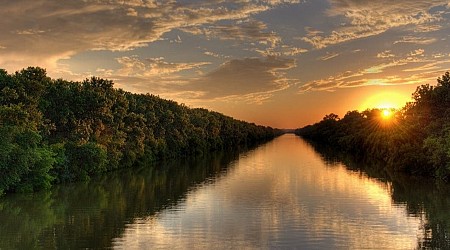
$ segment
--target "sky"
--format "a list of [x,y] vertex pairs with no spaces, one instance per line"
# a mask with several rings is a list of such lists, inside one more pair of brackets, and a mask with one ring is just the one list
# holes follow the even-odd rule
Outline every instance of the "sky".
[[410,98],[416,87],[422,84],[436,84],[436,79],[450,69],[450,2],[437,0],[382,0],[376,1],[352,0],[157,0],[1,0],[0,16],[0,67],[11,73],[29,66],[38,66],[46,69],[49,77],[76,81],[95,76],[113,80],[116,87],[135,93],[149,93],[193,107],[201,107],[220,112],[238,119],[279,128],[296,128],[319,121],[326,115],[333,112],[342,117],[347,111],[381,107],[402,107]]

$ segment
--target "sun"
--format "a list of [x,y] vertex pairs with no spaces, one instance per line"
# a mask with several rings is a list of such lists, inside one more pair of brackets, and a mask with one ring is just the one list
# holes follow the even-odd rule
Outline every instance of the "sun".
[[381,111],[381,115],[383,119],[390,119],[393,115],[393,111],[388,109],[382,109]]
[[[399,109],[403,107],[407,102],[411,101],[411,97],[409,95],[403,94],[396,92],[380,92],[369,97],[360,105],[359,110],[363,111],[367,109],[374,109],[374,108],[378,109],[383,110],[383,115],[388,117],[392,115],[391,109]],[[387,112],[391,113],[389,116]],[[386,110],[386,114],[384,113]]]

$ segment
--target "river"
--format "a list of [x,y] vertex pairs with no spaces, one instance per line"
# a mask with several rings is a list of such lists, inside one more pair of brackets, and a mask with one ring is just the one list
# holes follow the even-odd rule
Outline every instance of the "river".
[[450,189],[447,184],[436,184],[432,181],[390,176],[384,173],[373,173],[335,159],[324,153],[320,153],[300,138],[290,134],[286,134],[256,148],[242,152],[218,152],[202,157],[166,162],[150,168],[131,169],[119,171],[102,178],[95,178],[88,182],[57,186],[49,191],[30,194],[13,194],[0,198],[0,249],[55,249],[106,248],[129,249],[269,249],[273,248],[324,249],[388,249],[445,248],[450,247]]

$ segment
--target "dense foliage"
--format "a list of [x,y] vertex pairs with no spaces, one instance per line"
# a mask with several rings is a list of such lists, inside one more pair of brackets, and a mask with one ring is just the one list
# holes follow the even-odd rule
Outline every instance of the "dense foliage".
[[448,181],[450,177],[450,75],[448,71],[442,77],[438,78],[436,86],[420,85],[412,95],[414,101],[408,104],[401,110],[389,110],[393,115],[387,118],[382,115],[386,110],[374,109],[361,112],[355,111],[350,111],[341,119],[335,114],[326,115],[320,122],[296,130],[296,134],[317,143],[327,144],[363,158],[369,158],[377,160],[393,170],[418,175],[428,175]]
[[112,81],[93,77],[82,82],[71,82],[60,79],[54,80],[48,77],[44,69],[31,67],[12,74],[0,69],[0,194],[8,191],[30,191],[49,187],[54,183],[86,179],[94,175],[144,162],[151,162],[157,159],[197,154],[225,147],[231,147],[273,138],[278,131],[271,128],[236,120],[216,112],[211,112],[205,109],[194,109],[148,94],[133,94],[113,87]]

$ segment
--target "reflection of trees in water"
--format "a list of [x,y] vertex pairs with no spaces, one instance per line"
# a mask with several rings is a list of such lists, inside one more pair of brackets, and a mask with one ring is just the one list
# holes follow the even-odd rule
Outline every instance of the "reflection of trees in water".
[[410,216],[421,217],[425,218],[421,229],[422,233],[418,240],[418,248],[427,249],[450,249],[450,185],[445,183],[439,182],[434,179],[420,178],[416,178],[393,172],[388,172],[382,163],[370,161],[370,159],[358,157],[340,152],[328,146],[318,144],[309,142],[319,154],[324,161],[331,166],[342,162],[348,170],[355,171],[362,171],[372,178],[391,183],[391,196],[394,203],[399,204],[405,204],[407,211]]
[[237,159],[239,152],[235,150],[231,152],[217,152],[200,157],[162,163],[156,167],[123,170],[112,173],[106,177],[91,180],[90,182],[69,184],[65,186],[59,186],[49,191],[30,194],[17,194],[0,198],[0,249],[32,249],[37,248],[50,249],[111,248],[111,240],[124,232],[126,224],[131,222],[135,219],[150,216],[167,207],[173,206],[185,196],[188,190],[203,182],[217,177],[226,170],[232,161]]

